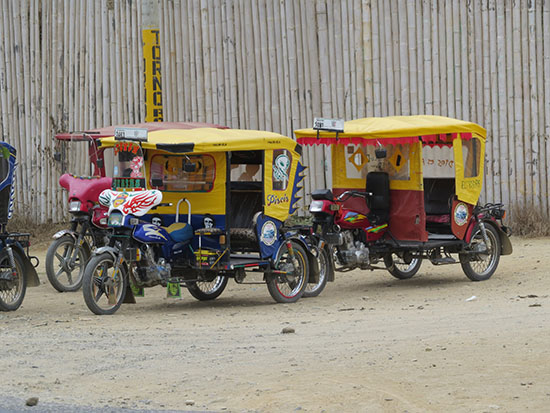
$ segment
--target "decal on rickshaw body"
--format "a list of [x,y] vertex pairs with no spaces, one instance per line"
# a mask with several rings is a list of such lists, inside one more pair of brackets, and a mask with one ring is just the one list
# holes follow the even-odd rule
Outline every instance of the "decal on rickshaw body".
[[160,191],[154,190],[147,190],[134,194],[123,204],[122,209],[123,214],[134,214],[140,216],[148,212],[152,206],[159,203],[162,199],[162,195]]
[[288,173],[291,165],[291,161],[288,155],[284,152],[277,156],[273,164],[273,176],[274,180],[282,182],[288,181],[289,177]]
[[455,208],[453,213],[455,222],[458,226],[462,226],[466,224],[468,221],[468,210],[467,206],[463,203],[458,203]]
[[267,206],[281,204],[289,202],[289,200],[288,196],[284,195],[280,197],[276,195],[272,194],[267,196]]
[[167,241],[167,239],[160,231],[160,227],[157,226],[153,224],[144,224],[143,227],[144,234],[148,237],[159,240],[161,239]]
[[266,221],[263,225],[261,231],[260,241],[266,245],[269,246],[273,245],[275,241],[277,238],[277,229],[275,224],[271,221]]

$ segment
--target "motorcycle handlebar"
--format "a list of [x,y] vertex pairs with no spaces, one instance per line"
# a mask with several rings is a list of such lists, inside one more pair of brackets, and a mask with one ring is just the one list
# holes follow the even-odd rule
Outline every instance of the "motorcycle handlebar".
[[355,191],[345,191],[336,199],[339,201],[344,201],[352,197],[361,197],[366,199],[367,198],[373,196],[373,193],[369,192]]

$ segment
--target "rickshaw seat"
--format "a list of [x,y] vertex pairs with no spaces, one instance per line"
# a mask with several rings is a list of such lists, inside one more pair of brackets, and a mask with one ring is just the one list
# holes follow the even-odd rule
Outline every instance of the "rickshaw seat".
[[390,192],[389,175],[385,172],[368,172],[366,179],[366,191],[374,194],[366,199],[367,205],[370,211],[368,215],[369,220],[374,224],[385,222],[387,222],[389,216],[390,202]]
[[169,226],[165,228],[170,235],[173,240],[177,242],[183,242],[192,238],[193,238],[193,229],[189,224],[185,223],[174,223]]

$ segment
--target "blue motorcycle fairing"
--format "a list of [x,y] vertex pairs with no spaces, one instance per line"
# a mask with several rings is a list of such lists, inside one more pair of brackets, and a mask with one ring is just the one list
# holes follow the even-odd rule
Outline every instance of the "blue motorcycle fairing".
[[136,225],[134,230],[133,237],[135,240],[145,243],[155,243],[159,244],[174,243],[169,233],[162,227],[157,226],[153,224],[145,223],[141,223]]

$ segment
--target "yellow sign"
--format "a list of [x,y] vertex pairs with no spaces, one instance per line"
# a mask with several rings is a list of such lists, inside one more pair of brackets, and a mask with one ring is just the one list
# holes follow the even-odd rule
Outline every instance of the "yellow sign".
[[146,113],[145,122],[158,122],[163,121],[162,94],[161,87],[161,67],[160,50],[159,29],[147,29],[142,31],[143,41],[144,72],[145,88],[145,103]]

